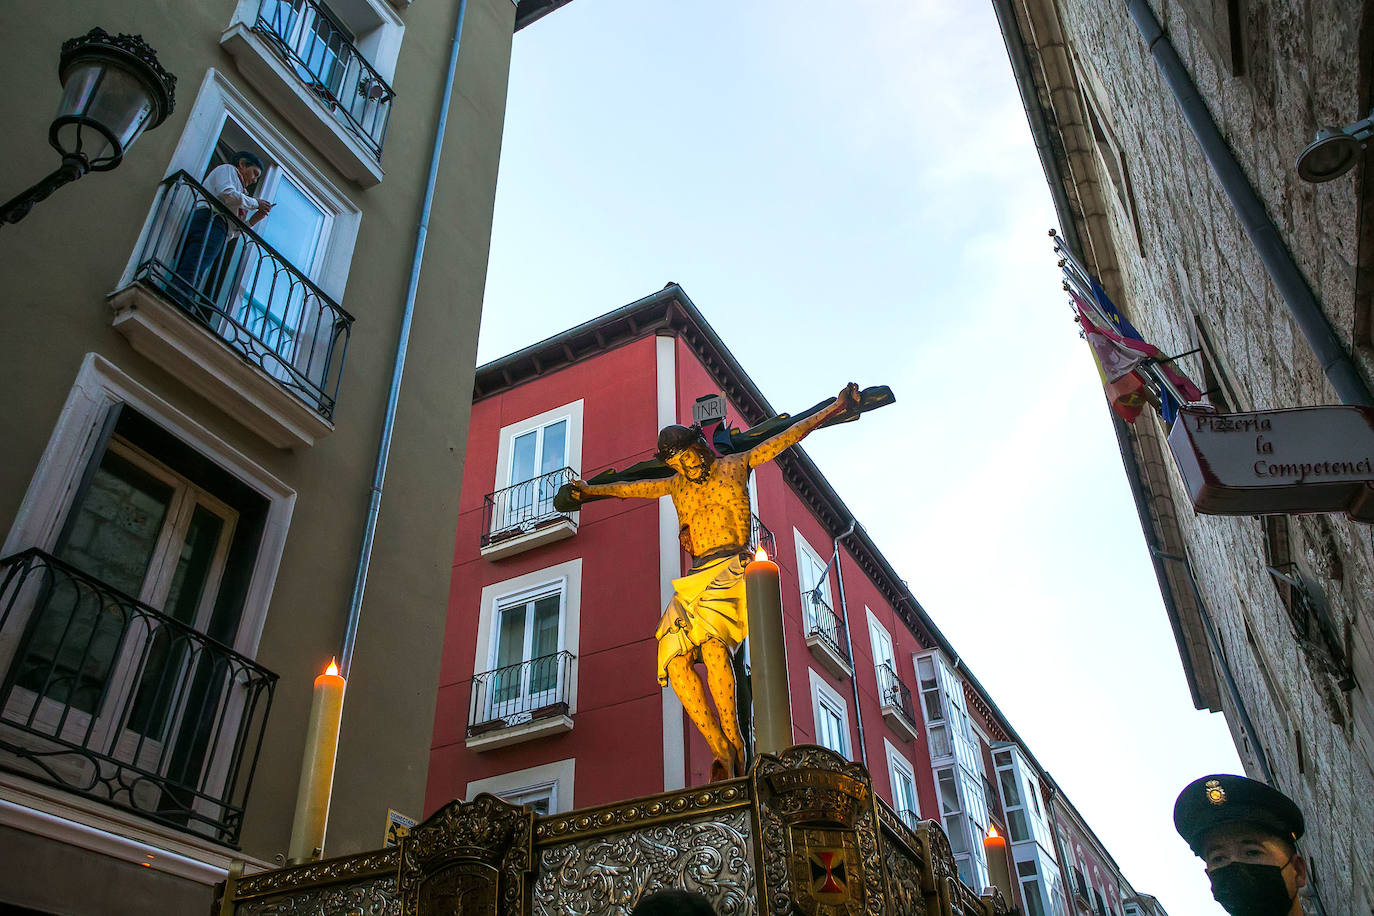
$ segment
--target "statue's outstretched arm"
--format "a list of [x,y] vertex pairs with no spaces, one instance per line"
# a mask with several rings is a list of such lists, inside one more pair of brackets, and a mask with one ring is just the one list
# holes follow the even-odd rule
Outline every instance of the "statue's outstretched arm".
[[756,467],[774,459],[785,450],[801,440],[812,431],[832,417],[849,409],[857,408],[859,401],[859,389],[855,383],[850,383],[826,409],[818,411],[757,445],[748,452],[750,468]]
[[590,496],[628,498],[657,498],[669,494],[670,477],[665,479],[619,482],[602,484],[591,484],[579,481],[573,484],[574,491]]

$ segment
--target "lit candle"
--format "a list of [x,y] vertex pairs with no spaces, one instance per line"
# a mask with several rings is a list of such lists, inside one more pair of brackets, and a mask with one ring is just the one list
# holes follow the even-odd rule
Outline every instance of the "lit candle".
[[997,832],[994,826],[990,825],[983,842],[988,866],[989,878],[994,886],[1000,890],[1008,905],[1015,903],[1012,894],[1006,839]]
[[750,655],[755,747],[758,752],[776,754],[793,744],[792,723],[783,624],[779,567],[769,559],[761,546],[745,569],[746,606]]
[[339,675],[337,664],[332,660],[326,671],[315,679],[313,700],[307,734],[288,858],[291,864],[306,862],[322,857],[329,809],[346,680]]

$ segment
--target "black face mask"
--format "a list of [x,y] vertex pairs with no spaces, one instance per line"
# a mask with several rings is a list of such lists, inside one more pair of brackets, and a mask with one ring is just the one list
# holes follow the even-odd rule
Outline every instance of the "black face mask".
[[1232,863],[1209,873],[1214,897],[1231,916],[1286,916],[1291,909],[1293,898],[1289,896],[1287,886],[1282,873],[1284,866],[1265,865],[1250,863]]

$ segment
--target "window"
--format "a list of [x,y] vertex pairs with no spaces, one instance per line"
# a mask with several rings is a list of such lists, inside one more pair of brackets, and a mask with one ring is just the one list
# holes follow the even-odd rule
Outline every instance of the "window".
[[1240,403],[1229,373],[1207,325],[1201,316],[1193,314],[1193,346],[1200,350],[1199,357],[1201,368],[1203,395],[1207,403],[1220,412],[1227,413],[1237,410]]
[[496,559],[576,534],[578,512],[563,513],[554,508],[553,501],[560,487],[572,480],[581,465],[581,437],[583,402],[579,400],[504,427],[499,433],[496,472],[491,492],[484,499],[484,523],[481,536],[481,554],[489,559]]
[[1245,70],[1245,47],[1243,26],[1245,21],[1246,0],[1181,0],[1180,4],[1186,12],[1193,34],[1199,37],[1218,64],[1227,69],[1232,76],[1241,76]]
[[910,761],[903,755],[885,737],[884,741],[892,789],[892,804],[897,813],[913,830],[920,818],[920,813],[914,771]]
[[[827,575],[828,563],[797,533],[795,537],[796,542],[799,582],[807,615],[808,628],[825,628],[828,622],[826,618],[833,615],[829,576]],[[813,596],[819,597],[821,605],[816,604]]]
[[929,752],[932,760],[948,757],[954,754],[944,710],[944,701],[934,668],[935,663],[931,655],[916,659],[917,671],[929,742]]
[[364,186],[374,185],[383,178],[380,161],[395,93],[390,86],[404,31],[402,21],[384,0],[342,0],[334,5],[317,0],[241,0],[219,43],[235,60],[238,70],[327,158],[349,178]]
[[543,816],[557,811],[557,781],[500,793],[499,797],[513,804],[530,806],[536,815]]
[[525,705],[538,705],[557,684],[558,665],[551,663],[560,649],[560,629],[563,601],[563,583],[559,583],[529,594],[503,600],[497,606],[497,631],[492,653],[491,670],[497,673],[494,690],[498,704],[517,703]]
[[472,781],[467,784],[465,799],[471,800],[483,792],[492,794],[514,804],[531,805],[539,815],[562,813],[574,808],[574,794],[575,758],[569,758]]
[[239,766],[251,766],[268,705],[262,696],[276,677],[253,661],[294,495],[93,354],[88,356],[5,542],[4,555],[10,557],[0,594],[0,709],[15,739],[6,745],[8,763],[36,780],[104,802],[113,802],[169,825],[233,843],[238,835],[236,808],[243,802],[230,774]]
[[841,696],[828,685],[814,670],[808,669],[810,675],[816,734],[816,743],[848,758],[850,757],[849,744],[849,730],[847,716],[847,705]]
[[487,749],[571,728],[577,696],[576,659],[579,635],[581,562],[580,558],[483,588],[470,696],[467,745],[475,749]]
[[1045,916],[1045,910],[1035,861],[1023,861],[1016,864],[1017,873],[1027,911],[1026,916]]

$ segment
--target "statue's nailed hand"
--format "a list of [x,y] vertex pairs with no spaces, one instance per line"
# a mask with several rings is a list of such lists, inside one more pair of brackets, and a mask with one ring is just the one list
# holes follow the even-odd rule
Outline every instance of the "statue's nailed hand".
[[860,405],[860,390],[857,383],[851,382],[841,390],[837,398],[838,404],[841,409],[846,412],[857,411]]
[[581,479],[573,478],[568,485],[567,497],[575,502],[580,503],[582,502],[587,492],[587,485]]

